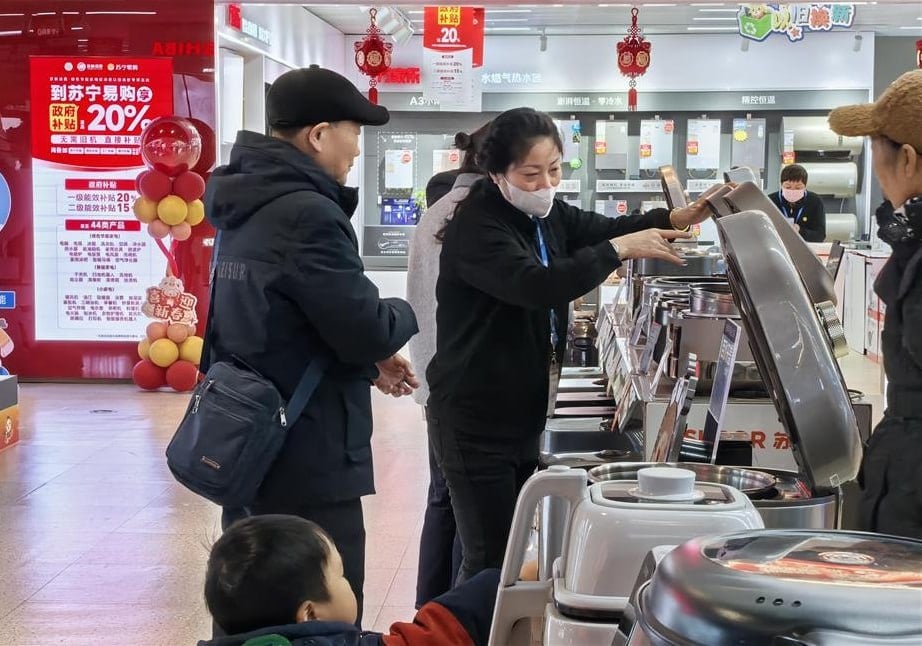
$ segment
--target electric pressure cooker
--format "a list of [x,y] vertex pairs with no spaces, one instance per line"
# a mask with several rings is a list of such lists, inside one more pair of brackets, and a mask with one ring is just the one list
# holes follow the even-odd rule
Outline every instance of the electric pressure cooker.
[[692,539],[663,555],[650,571],[643,573],[631,598],[632,611],[626,613],[621,631],[630,646],[834,646],[908,646],[922,643],[922,541],[854,532],[777,531],[761,530]]

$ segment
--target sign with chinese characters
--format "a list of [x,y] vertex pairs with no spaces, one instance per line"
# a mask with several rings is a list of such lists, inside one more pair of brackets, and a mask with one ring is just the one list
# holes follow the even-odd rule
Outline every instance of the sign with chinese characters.
[[795,4],[741,4],[738,16],[739,32],[742,37],[757,41],[763,41],[773,33],[785,34],[792,43],[802,40],[807,32],[817,32],[830,31],[835,28],[847,29],[853,27],[856,9],[854,4],[842,3],[797,3]]
[[482,67],[484,31],[484,8],[452,6],[429,6],[424,8],[424,29],[423,33],[424,63],[422,74],[424,96],[429,99],[437,99],[439,110],[480,112],[482,104],[482,77],[476,70]]
[[185,292],[182,281],[174,277],[164,277],[158,287],[151,287],[146,290],[146,300],[140,311],[149,318],[161,321],[184,324],[195,326],[197,319],[195,308],[198,299],[193,295]]
[[143,165],[139,150],[141,130],[153,119],[173,113],[173,80],[171,59],[102,57],[31,57],[33,222],[35,282],[35,334],[38,341],[107,341],[134,340],[143,334],[144,324],[139,312],[144,301],[142,285],[157,284],[165,271],[164,259],[132,213],[131,206],[136,193],[135,178]]
[[172,62],[168,59],[127,59],[95,57],[34,57],[30,59],[32,123],[32,152],[34,158],[60,164],[98,168],[134,168],[140,165],[139,154],[140,134],[154,117],[172,114]]
[[243,12],[243,7],[239,4],[228,4],[226,11],[226,24],[231,28],[267,45],[271,45],[271,32],[266,28],[244,17]]
[[487,86],[514,85],[539,85],[543,84],[544,80],[543,74],[539,72],[486,72],[481,75],[482,85]]

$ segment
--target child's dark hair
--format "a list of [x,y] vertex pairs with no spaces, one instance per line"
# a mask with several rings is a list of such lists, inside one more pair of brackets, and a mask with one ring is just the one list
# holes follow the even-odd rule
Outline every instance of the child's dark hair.
[[506,111],[493,120],[478,154],[478,164],[483,172],[490,174],[503,174],[514,164],[523,160],[527,155],[536,141],[543,138],[551,138],[559,150],[563,151],[563,143],[558,129],[552,118],[547,114],[528,107],[523,107]]
[[780,183],[789,182],[801,182],[806,185],[808,181],[808,174],[806,170],[803,166],[796,164],[792,164],[784,167],[781,172],[780,179]]
[[330,600],[323,570],[330,556],[332,542],[324,531],[314,523],[296,516],[266,515],[244,519],[232,525],[213,546],[208,562],[205,585],[205,598],[208,609],[217,624],[229,635],[239,634],[274,626],[295,623],[299,607],[307,600],[322,602]]

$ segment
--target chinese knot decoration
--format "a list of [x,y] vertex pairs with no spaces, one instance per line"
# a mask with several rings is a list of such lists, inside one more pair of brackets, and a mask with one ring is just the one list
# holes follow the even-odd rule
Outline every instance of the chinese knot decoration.
[[186,292],[181,281],[174,277],[165,277],[158,287],[148,288],[146,301],[141,310],[142,314],[153,320],[147,327],[145,336],[138,345],[139,362],[135,365],[132,374],[134,383],[142,390],[155,390],[168,386],[179,393],[193,390],[199,380],[199,367],[202,357],[203,339],[195,335],[196,315],[195,308],[197,300],[195,296]]
[[649,67],[651,60],[651,43],[646,41],[638,24],[638,10],[635,6],[631,11],[632,21],[628,30],[628,34],[622,41],[617,43],[618,67],[621,74],[630,78],[628,97],[628,109],[635,112],[637,105],[636,77],[644,75]]
[[377,10],[373,8],[369,11],[370,17],[370,24],[363,39],[354,43],[355,51],[355,61],[358,68],[362,73],[369,77],[369,100],[377,105],[378,94],[377,89],[378,77],[384,74],[389,69],[391,64],[392,44],[385,42],[382,38],[382,33],[376,23]]

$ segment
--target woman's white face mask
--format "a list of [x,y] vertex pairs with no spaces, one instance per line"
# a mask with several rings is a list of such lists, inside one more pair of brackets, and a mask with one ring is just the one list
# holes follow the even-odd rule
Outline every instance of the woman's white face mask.
[[496,180],[504,197],[511,205],[530,216],[540,218],[546,218],[552,209],[557,188],[553,186],[531,191],[527,191],[517,187],[505,177],[501,177]]

